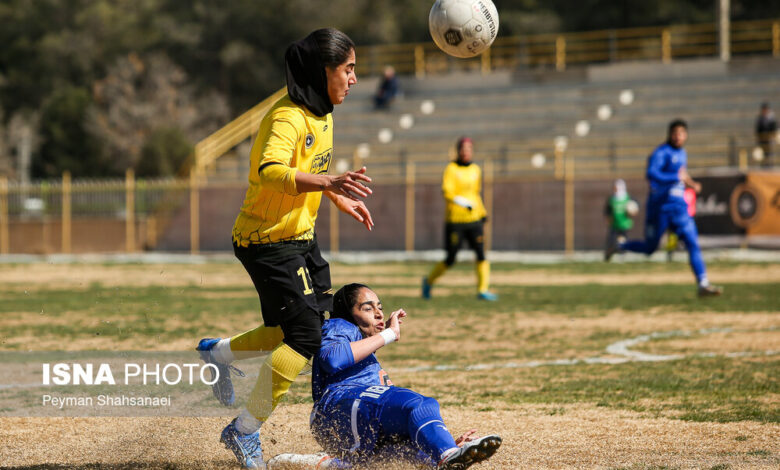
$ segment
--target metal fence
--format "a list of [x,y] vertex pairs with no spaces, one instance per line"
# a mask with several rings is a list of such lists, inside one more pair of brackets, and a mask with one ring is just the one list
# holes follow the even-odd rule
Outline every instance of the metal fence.
[[[124,179],[88,179],[72,181],[69,173],[65,173],[61,179],[41,181],[29,184],[8,181],[0,176],[0,254],[15,252],[52,252],[71,253],[74,239],[78,238],[82,252],[92,244],[97,252],[107,249],[120,249],[130,252],[153,246],[160,230],[164,230],[167,219],[186,202],[190,182],[185,179],[164,179],[136,180],[130,169]],[[111,243],[101,243],[101,239],[108,237],[118,238]],[[117,228],[125,230],[122,234],[117,234]]]
[[[209,251],[230,249],[229,232],[246,190],[245,181],[207,182],[194,176],[188,179],[136,180],[130,170],[124,180],[89,180],[71,181],[67,174],[59,181],[45,181],[23,186],[0,178],[0,253],[72,253],[152,250],[156,249],[197,252],[202,248]],[[517,233],[526,233],[521,222],[539,218],[536,227],[545,227],[545,232],[534,238],[512,241],[513,233],[501,233],[495,245],[500,249],[508,249],[519,243],[527,249],[564,249],[568,251],[594,245],[592,208],[599,205],[601,194],[609,190],[611,179],[618,176],[634,181],[634,189],[643,194],[645,185],[640,169],[630,172],[577,173],[580,162],[561,151],[557,161],[547,174],[519,176],[508,171],[501,160],[478,160],[483,169],[483,195],[488,211],[515,221]],[[382,221],[381,227],[368,236],[349,217],[339,213],[328,204],[323,204],[317,224],[322,247],[331,251],[362,249],[394,249],[410,251],[438,246],[439,217],[443,212],[440,190],[441,168],[434,174],[430,169],[407,160],[398,176],[375,178],[375,194],[369,202],[375,220]],[[725,167],[721,170],[744,173],[751,169],[747,152],[744,148],[738,155],[738,166]],[[532,201],[539,197],[553,204],[548,210],[539,211]],[[521,218],[507,215],[517,208],[516,204],[527,205]],[[493,229],[489,225],[486,230],[486,245],[493,245]],[[699,173],[712,167],[701,165]]]
[[[359,47],[357,53],[361,59],[357,65],[358,74],[380,75],[385,66],[392,65],[400,74],[413,74],[419,77],[429,74],[444,74],[459,70],[481,70],[484,74],[496,70],[548,67],[561,71],[572,65],[626,61],[662,61],[666,63],[679,58],[719,56],[718,28],[714,22],[704,24],[663,26],[552,34],[543,34],[497,38],[489,50],[474,59],[454,59],[441,52],[432,42],[369,46]],[[768,54],[780,58],[780,18],[767,20],[732,22],[729,33],[730,55]]]

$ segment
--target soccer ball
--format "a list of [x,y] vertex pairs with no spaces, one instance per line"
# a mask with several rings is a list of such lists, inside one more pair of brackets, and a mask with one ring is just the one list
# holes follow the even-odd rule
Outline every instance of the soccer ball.
[[466,58],[477,56],[490,47],[497,35],[499,23],[497,10],[491,0],[436,0],[429,13],[429,31],[436,45],[444,52],[455,57]]
[[629,200],[626,205],[626,211],[629,216],[633,217],[637,215],[639,211],[639,206],[637,202],[633,200]]

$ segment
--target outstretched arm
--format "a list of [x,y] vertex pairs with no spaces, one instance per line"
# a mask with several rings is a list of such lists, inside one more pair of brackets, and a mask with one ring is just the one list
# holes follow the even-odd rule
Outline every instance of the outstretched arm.
[[363,184],[363,182],[372,182],[371,178],[366,175],[366,167],[363,167],[359,170],[354,172],[349,171],[341,175],[335,176],[320,174],[311,174],[298,171],[295,176],[295,181],[298,192],[305,192],[328,191],[356,200],[360,197],[364,198],[372,194],[372,190]]
[[407,313],[401,309],[392,313],[386,324],[385,330],[378,334],[356,341],[332,341],[327,346],[324,342],[318,354],[318,358],[324,370],[331,374],[347,368],[364,359],[385,345],[400,339],[400,326]]
[[359,197],[366,197],[372,193],[371,189],[365,186],[362,182],[371,182],[371,178],[365,175],[365,167],[356,172],[347,172],[341,175],[335,176],[323,174],[311,174],[292,168],[281,162],[271,161],[260,166],[259,175],[262,184],[280,192],[292,195],[296,195],[307,192],[331,191],[357,201]]

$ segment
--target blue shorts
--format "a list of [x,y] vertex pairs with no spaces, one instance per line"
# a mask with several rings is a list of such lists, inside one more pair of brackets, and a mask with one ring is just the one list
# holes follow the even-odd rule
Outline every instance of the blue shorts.
[[653,203],[653,201],[649,201],[646,207],[645,238],[648,240],[659,240],[667,229],[671,229],[673,232],[682,237],[684,232],[690,229],[693,220],[688,213],[688,208],[684,201],[677,201],[673,200],[660,203]]
[[413,461],[418,464],[432,464],[431,459],[413,445],[408,432],[408,415],[405,410],[427,397],[408,389],[391,386],[374,385],[370,386],[338,387],[329,391],[314,406],[311,417],[311,427],[314,437],[327,453],[353,463],[361,463],[372,459],[386,457]]

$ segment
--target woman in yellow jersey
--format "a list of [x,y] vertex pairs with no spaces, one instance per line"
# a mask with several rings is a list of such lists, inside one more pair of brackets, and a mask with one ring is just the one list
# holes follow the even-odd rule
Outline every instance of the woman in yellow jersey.
[[333,307],[329,266],[320,254],[314,230],[318,210],[323,192],[341,211],[348,213],[371,230],[373,223],[370,213],[360,198],[371,194],[371,190],[362,183],[371,181],[364,168],[337,176],[327,175],[333,156],[333,106],[341,104],[356,81],[354,44],[348,36],[336,29],[320,29],[288,47],[285,55],[288,93],[278,101],[264,117],[250,155],[249,188],[232,232],[234,252],[249,274],[260,297],[264,325],[230,338],[208,338],[201,340],[197,348],[203,360],[217,367],[219,377],[212,389],[222,404],[232,405],[235,400],[230,374],[232,360],[256,356],[272,350],[262,367],[256,384],[240,414],[222,431],[221,440],[245,468],[265,468],[260,445],[259,429],[311,357],[319,351],[324,313]]
[[446,204],[445,246],[447,254],[445,261],[436,264],[430,274],[422,279],[422,296],[426,299],[431,298],[431,288],[437,279],[451,266],[455,263],[457,253],[464,238],[468,243],[470,248],[475,251],[477,259],[476,269],[478,278],[478,290],[477,297],[482,300],[495,301],[498,296],[488,291],[490,267],[484,252],[484,225],[487,214],[480,195],[481,189],[481,169],[472,162],[473,150],[473,141],[467,137],[461,137],[457,143],[457,160],[448,164],[443,176],[442,189]]

